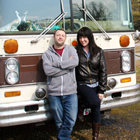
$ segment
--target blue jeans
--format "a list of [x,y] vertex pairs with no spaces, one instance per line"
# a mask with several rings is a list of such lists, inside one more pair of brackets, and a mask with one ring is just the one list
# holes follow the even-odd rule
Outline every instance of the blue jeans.
[[70,136],[76,121],[78,109],[78,101],[77,94],[70,94],[72,95],[60,96],[49,96],[49,101],[51,110],[53,114],[53,118],[54,117],[57,129],[58,136],[58,140],[71,140]]

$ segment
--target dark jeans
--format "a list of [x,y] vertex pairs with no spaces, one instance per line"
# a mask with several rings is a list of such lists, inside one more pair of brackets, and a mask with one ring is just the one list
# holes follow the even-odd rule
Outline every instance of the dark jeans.
[[78,94],[82,97],[84,104],[86,108],[91,108],[91,110],[92,122],[99,123],[101,122],[100,109],[100,105],[101,101],[98,96],[97,93],[97,88],[92,88],[86,85],[78,85],[78,89],[76,90],[78,90]]

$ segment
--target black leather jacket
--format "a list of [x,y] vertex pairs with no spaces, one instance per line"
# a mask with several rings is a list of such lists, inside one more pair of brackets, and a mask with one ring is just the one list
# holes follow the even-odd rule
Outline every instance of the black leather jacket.
[[79,60],[79,64],[76,68],[76,73],[77,83],[80,84],[92,84],[98,82],[99,82],[98,90],[98,94],[99,93],[103,94],[106,89],[107,83],[107,72],[105,58],[103,50],[101,48],[100,52],[98,52],[96,56],[93,56],[92,60],[91,58],[87,59],[87,58],[84,53],[84,52],[80,55]]

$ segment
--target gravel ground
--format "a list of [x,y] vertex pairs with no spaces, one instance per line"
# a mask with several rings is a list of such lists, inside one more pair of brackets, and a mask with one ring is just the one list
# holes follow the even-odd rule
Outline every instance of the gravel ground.
[[[99,140],[140,140],[140,102],[136,104],[125,107],[113,109],[112,110],[108,115],[107,113],[104,119],[102,119],[101,127],[100,136]],[[56,140],[56,130],[54,121],[52,120],[53,121],[49,121],[44,125],[39,126],[29,125],[25,125],[9,127],[4,128],[0,128],[0,140]],[[82,124],[81,122],[77,121],[73,131],[72,134],[72,140],[92,140],[92,132],[90,120],[90,115],[86,116],[85,115],[85,120]]]

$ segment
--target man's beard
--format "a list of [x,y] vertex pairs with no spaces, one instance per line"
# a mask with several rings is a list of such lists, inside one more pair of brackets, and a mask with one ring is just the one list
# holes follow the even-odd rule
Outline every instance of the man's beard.
[[64,45],[64,42],[60,43],[56,41],[55,42],[56,46],[61,47]]

